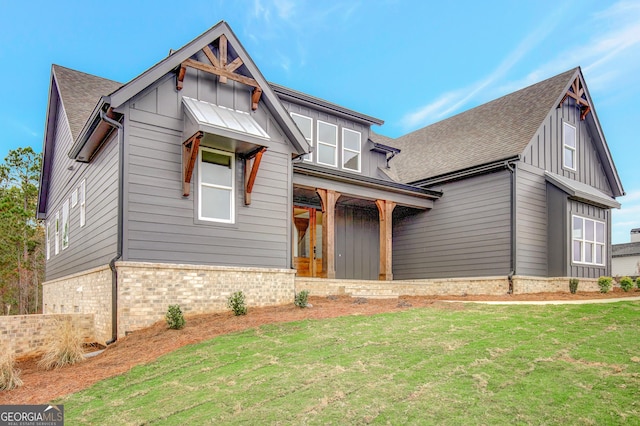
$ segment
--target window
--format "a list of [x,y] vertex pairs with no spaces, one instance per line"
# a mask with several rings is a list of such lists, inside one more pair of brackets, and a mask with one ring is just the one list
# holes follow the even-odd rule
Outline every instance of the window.
[[55,238],[54,243],[54,253],[56,256],[59,252],[60,223],[59,216],[59,212],[56,212],[54,222],[54,230],[55,228],[54,236]]
[[337,167],[337,126],[332,124],[326,123],[318,120],[318,126],[317,137],[318,141],[317,152],[317,163]]
[[605,223],[603,222],[578,216],[572,216],[572,259],[574,263],[597,265],[605,265]]
[[360,172],[361,170],[361,135],[359,132],[344,128],[342,129],[343,149],[343,161],[342,168]]
[[80,227],[84,227],[86,220],[86,193],[85,195],[86,185],[85,180],[82,180],[80,187],[79,195],[80,211]]
[[69,199],[66,199],[63,204],[62,211],[62,248],[63,250],[67,248],[69,244]]
[[78,188],[74,188],[74,189],[71,195],[71,207],[75,207],[77,205],[78,201]]
[[[313,136],[312,134],[313,122],[312,118],[301,115],[295,113],[291,113],[292,118],[309,144],[313,147]],[[303,159],[306,161],[313,161],[312,153],[303,155]]]
[[50,240],[51,234],[50,230],[51,226],[51,222],[47,221],[45,225],[45,229],[46,249],[46,260],[50,260]]
[[222,151],[205,148],[201,148],[199,154],[199,186],[198,203],[199,219],[203,220],[228,223],[234,223],[234,154]]
[[576,170],[576,128],[568,123],[564,122],[563,125],[563,166],[571,170]]

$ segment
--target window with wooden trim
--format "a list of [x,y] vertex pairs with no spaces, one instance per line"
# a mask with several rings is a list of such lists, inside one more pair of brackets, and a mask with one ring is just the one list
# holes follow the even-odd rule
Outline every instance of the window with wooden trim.
[[[310,117],[295,113],[291,113],[292,118],[309,144],[313,147],[313,131],[312,133],[313,125],[313,119]],[[313,161],[313,153],[303,155],[303,159],[306,161]]]
[[56,256],[59,252],[60,230],[60,216],[59,212],[55,212],[54,225],[54,253]]
[[338,133],[338,128],[336,125],[328,123],[322,121],[318,121],[317,130],[317,162],[320,164],[337,167]]
[[361,171],[361,133],[350,129],[343,128],[342,131],[343,148],[342,163],[342,168],[359,172]]
[[217,222],[230,223],[234,223],[234,214],[235,196],[234,186],[235,155],[232,153],[201,147],[198,154],[199,162],[198,174],[199,178],[198,207],[198,218],[201,220]]
[[566,122],[563,122],[563,166],[568,169],[575,171],[577,169],[576,165],[577,157],[577,136],[576,127]]
[[63,204],[62,211],[62,248],[63,250],[67,248],[69,244],[70,221],[69,218],[69,199],[66,199]]
[[86,181],[83,179],[80,185],[79,195],[80,211],[80,227],[84,227],[86,220]]
[[606,225],[603,221],[572,215],[572,262],[578,264],[597,265],[604,266],[606,259]]

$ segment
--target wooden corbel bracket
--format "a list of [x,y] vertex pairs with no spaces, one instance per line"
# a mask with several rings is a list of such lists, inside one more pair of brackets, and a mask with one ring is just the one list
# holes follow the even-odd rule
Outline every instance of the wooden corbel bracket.
[[251,195],[257,174],[261,161],[263,155],[267,149],[266,147],[262,147],[249,154],[244,158],[244,166],[245,200],[245,205],[251,205]]
[[200,141],[204,134],[202,131],[198,131],[182,144],[182,153],[183,175],[183,196],[188,197],[190,194],[190,185],[196,160],[198,153]]

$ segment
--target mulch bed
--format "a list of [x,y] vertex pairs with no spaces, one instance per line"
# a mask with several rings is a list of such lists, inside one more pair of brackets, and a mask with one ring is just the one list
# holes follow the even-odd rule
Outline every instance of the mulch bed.
[[370,315],[419,307],[461,310],[464,306],[459,303],[445,303],[441,300],[476,301],[524,301],[577,300],[640,296],[640,291],[635,290],[625,293],[616,288],[606,294],[580,292],[574,295],[567,293],[541,293],[524,295],[480,296],[403,297],[399,299],[355,299],[348,296],[334,297],[310,297],[311,308],[303,309],[290,305],[272,307],[250,308],[247,315],[236,317],[230,312],[187,316],[186,326],[181,330],[168,330],[164,321],[120,339],[100,354],[75,365],[51,371],[40,370],[37,366],[38,359],[34,357],[19,359],[17,363],[24,385],[18,389],[0,392],[0,404],[44,404],[62,396],[82,390],[101,380],[125,373],[135,366],[148,363],[185,345],[200,342],[221,335],[257,327],[266,324],[280,323],[308,319],[319,319],[350,315]]

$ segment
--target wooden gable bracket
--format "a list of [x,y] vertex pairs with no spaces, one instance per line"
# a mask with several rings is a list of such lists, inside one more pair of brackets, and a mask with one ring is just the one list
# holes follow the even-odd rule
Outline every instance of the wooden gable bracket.
[[242,66],[244,61],[239,57],[235,58],[232,62],[228,63],[228,41],[225,35],[221,35],[219,39],[219,57],[216,56],[208,45],[203,48],[202,51],[211,64],[209,64],[191,59],[186,59],[180,66],[176,73],[176,89],[181,91],[186,71],[186,67],[190,67],[202,71],[218,76],[218,81],[223,84],[227,83],[228,79],[253,87],[252,98],[252,110],[257,110],[262,91],[261,87],[255,79],[236,73],[236,70]]
[[585,89],[582,84],[582,82],[578,76],[571,85],[559,104],[558,108],[563,104],[568,97],[570,97],[574,99],[580,109],[580,120],[584,120],[590,111],[591,107],[586,97]]
[[190,193],[190,185],[196,160],[198,153],[200,141],[204,134],[202,131],[198,131],[182,144],[182,153],[183,175],[183,196],[187,197]]
[[244,176],[245,198],[244,202],[246,206],[251,204],[251,195],[257,174],[261,161],[263,155],[267,149],[266,147],[261,147],[244,157]]

